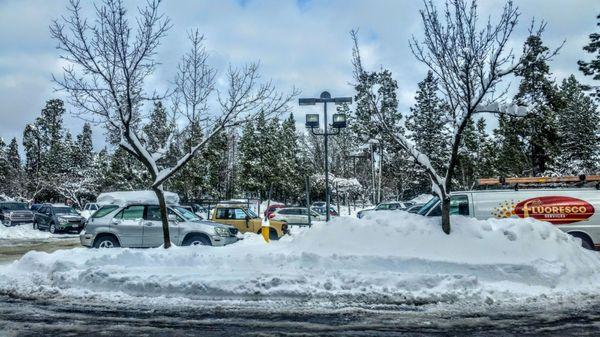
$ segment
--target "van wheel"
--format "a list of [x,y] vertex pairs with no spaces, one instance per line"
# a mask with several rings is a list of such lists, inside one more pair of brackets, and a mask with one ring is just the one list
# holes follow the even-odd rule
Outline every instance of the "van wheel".
[[111,235],[104,235],[97,238],[94,243],[94,248],[116,248],[120,247],[120,245],[117,239]]
[[48,229],[51,234],[55,234],[57,233],[57,229],[54,223],[50,224],[50,225]]
[[195,234],[187,237],[185,239],[182,244],[182,246],[197,246],[199,245],[210,246],[212,245],[209,239],[208,239],[203,235]]
[[587,235],[580,233],[576,233],[568,233],[574,237],[580,238],[582,242],[582,247],[589,250],[595,250],[595,246],[594,245]]

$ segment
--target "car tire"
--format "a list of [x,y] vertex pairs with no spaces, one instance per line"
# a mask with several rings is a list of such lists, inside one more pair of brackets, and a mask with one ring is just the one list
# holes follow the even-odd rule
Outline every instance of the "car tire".
[[182,246],[198,246],[196,245],[212,246],[210,240],[203,235],[197,234],[192,234],[194,235],[190,235],[183,240]]
[[34,230],[39,230],[39,229],[38,225],[36,221],[34,221],[32,226]]
[[119,242],[116,239],[116,238],[111,235],[104,235],[97,238],[96,239],[94,243],[94,248],[119,248],[120,246]]
[[48,228],[48,230],[51,234],[55,234],[59,232],[58,231],[55,224],[53,223],[51,223]]

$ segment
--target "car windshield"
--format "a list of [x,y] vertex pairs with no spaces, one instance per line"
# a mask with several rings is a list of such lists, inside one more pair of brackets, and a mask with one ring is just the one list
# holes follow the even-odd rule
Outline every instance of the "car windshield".
[[418,213],[416,214],[422,215],[426,215],[432,207],[433,207],[438,203],[439,199],[437,196],[432,198],[418,211]]
[[177,207],[172,207],[187,221],[199,221],[201,220],[198,216],[188,209],[180,206],[175,206]]
[[245,209],[246,213],[252,218],[258,218],[258,215],[255,213],[250,209]]
[[120,207],[116,205],[104,205],[97,211],[92,215],[92,218],[101,218],[107,215],[118,208]]
[[78,214],[76,210],[70,207],[53,207],[55,214]]
[[0,204],[0,208],[4,211],[24,210],[28,210],[27,206],[25,203],[11,202],[9,203],[4,203]]

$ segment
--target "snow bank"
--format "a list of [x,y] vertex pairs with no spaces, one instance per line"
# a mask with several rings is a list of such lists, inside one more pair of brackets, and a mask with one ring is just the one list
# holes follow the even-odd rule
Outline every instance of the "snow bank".
[[0,240],[3,239],[47,239],[52,237],[56,235],[45,232],[38,230],[33,229],[32,224],[24,224],[10,227],[6,227],[0,224]]
[[[158,204],[158,199],[153,191],[145,190],[147,191],[125,191],[101,193],[97,198],[97,203],[102,204],[114,204],[121,205],[129,203],[153,203]],[[178,195],[175,193],[164,191],[166,204],[178,204],[180,200]]]
[[600,258],[597,253],[582,249],[578,241],[546,223],[528,219],[478,220],[460,217],[455,218],[451,236],[443,234],[436,220],[402,212],[378,212],[367,219],[336,218],[330,222],[299,230],[292,236],[267,244],[257,235],[247,234],[245,240],[223,248],[203,247],[175,247],[169,250],[159,249],[132,250],[128,249],[99,250],[80,248],[49,253],[31,252],[12,264],[0,267],[0,293],[55,296],[98,296],[110,299],[163,296],[182,299],[253,299],[291,298],[301,300],[383,304],[465,303],[515,303],[542,297],[548,299],[586,294],[600,290]]

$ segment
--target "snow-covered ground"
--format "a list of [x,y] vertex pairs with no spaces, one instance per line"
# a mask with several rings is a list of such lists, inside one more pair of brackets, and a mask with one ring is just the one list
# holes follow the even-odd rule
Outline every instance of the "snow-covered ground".
[[528,219],[478,220],[460,217],[455,218],[451,236],[443,234],[436,220],[402,212],[378,212],[365,219],[339,217],[330,222],[296,230],[295,234],[267,244],[258,235],[247,234],[244,240],[226,247],[175,247],[171,249],[114,249],[100,250],[81,248],[57,251],[53,253],[31,252],[12,264],[0,267],[0,293],[42,296],[90,297],[117,300],[146,299],[160,297],[160,301],[227,300],[258,302],[284,298],[304,303],[350,303],[362,305],[451,304],[462,306],[466,304],[489,305],[500,303],[507,305],[572,300],[575,304],[579,299],[600,292],[600,256],[596,253],[582,249],[578,241],[546,223]]
[[46,231],[42,231],[35,229],[33,229],[32,224],[22,224],[24,225],[19,225],[8,227],[0,225],[0,240],[6,239],[13,240],[45,239],[56,238],[63,238],[67,236],[77,236],[75,235],[55,234],[51,234]]

